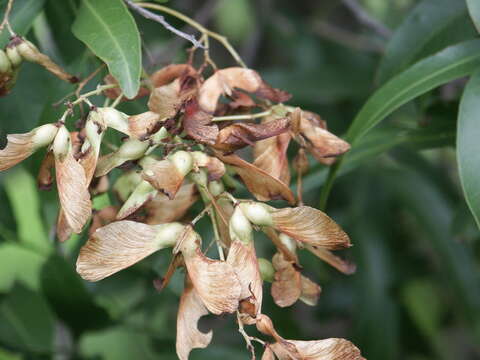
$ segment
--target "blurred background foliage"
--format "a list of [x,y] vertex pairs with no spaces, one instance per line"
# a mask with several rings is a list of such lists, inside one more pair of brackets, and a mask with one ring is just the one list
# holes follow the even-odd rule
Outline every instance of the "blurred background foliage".
[[[318,306],[309,307],[300,302],[288,309],[278,309],[267,295],[263,311],[272,316],[280,333],[286,338],[305,339],[344,337],[352,340],[369,360],[480,359],[480,250],[478,229],[462,194],[455,155],[455,141],[459,103],[469,70],[435,85],[433,91],[423,91],[390,114],[389,118],[354,145],[351,155],[346,158],[331,193],[327,210],[349,233],[355,246],[342,254],[358,265],[356,275],[344,276],[307,253],[301,259],[307,275],[321,283],[323,291]],[[182,275],[177,273],[169,287],[159,294],[151,283],[165,272],[169,254],[160,252],[137,265],[94,285],[81,280],[74,270],[75,259],[87,235],[75,236],[63,245],[54,241],[54,226],[58,209],[55,191],[39,192],[34,181],[42,154],[36,154],[21,165],[0,175],[0,360],[33,359],[175,359],[175,316],[183,284]],[[242,0],[169,0],[166,5],[183,12],[220,33],[227,35],[249,66],[258,70],[271,84],[294,94],[291,103],[321,114],[335,134],[344,134],[363,105],[382,84],[415,62],[449,46],[479,37],[462,0],[330,0],[326,1]],[[100,63],[70,31],[77,9],[77,0],[16,0],[12,20],[14,29],[34,40],[44,52],[73,72],[85,77]],[[13,93],[0,100],[0,145],[5,144],[6,133],[25,132],[39,124],[56,121],[64,108],[51,106],[74,88],[59,81],[36,65],[25,64]],[[145,69],[150,72],[169,63],[185,61],[187,44],[155,23],[135,16],[143,41]],[[207,316],[201,322],[201,328],[214,330],[213,342],[206,350],[194,350],[191,359],[245,359],[249,356],[231,318]],[[305,180],[305,203],[317,207],[328,170],[316,164]],[[220,67],[234,64],[221,45],[212,42],[211,53]],[[257,244],[260,256],[269,257],[274,253],[271,245],[259,237]],[[95,199],[97,209],[116,199],[111,194]],[[130,113],[144,111],[143,101],[122,108]],[[380,101],[387,103],[406,86],[402,83]],[[179,21],[168,18],[177,28],[193,33]],[[7,0],[0,0],[3,10]],[[6,34],[0,40],[5,46]]]

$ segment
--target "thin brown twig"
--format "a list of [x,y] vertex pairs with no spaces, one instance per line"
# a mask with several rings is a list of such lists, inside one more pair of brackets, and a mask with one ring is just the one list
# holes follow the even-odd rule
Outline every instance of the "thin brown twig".
[[90,81],[107,65],[103,64],[100,66],[85,78],[79,83],[75,92],[76,97],[78,98],[80,95],[81,91],[88,83]]
[[11,27],[9,20],[9,18],[12,8],[14,0],[9,0],[6,8],[4,17],[2,22],[0,25],[0,33],[2,32],[5,26],[6,26],[8,30],[12,36],[16,34],[15,33]]
[[201,48],[205,47],[198,41],[196,39],[193,35],[184,33],[183,31],[177,29],[168,23],[163,16],[151,12],[136,4],[130,0],[124,0],[129,7],[137,12],[141,15],[146,18],[157,22],[161,24],[165,28],[175,34],[189,41],[196,47]]

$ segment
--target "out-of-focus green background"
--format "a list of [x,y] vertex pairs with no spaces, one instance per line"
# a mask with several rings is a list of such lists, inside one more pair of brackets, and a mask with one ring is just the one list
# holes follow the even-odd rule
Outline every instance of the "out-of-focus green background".
[[[310,307],[300,302],[285,310],[274,306],[266,283],[263,311],[274,319],[278,331],[286,338],[301,339],[344,337],[352,340],[369,360],[480,359],[480,323],[479,232],[462,196],[456,166],[454,143],[458,103],[465,81],[461,79],[438,88],[395,111],[384,124],[369,135],[365,145],[334,185],[327,210],[350,234],[354,247],[341,254],[357,264],[357,273],[346,277],[306,252],[300,257],[307,275],[321,284],[322,292],[318,306]],[[76,236],[64,244],[55,243],[53,229],[58,208],[55,191],[41,192],[36,189],[35,178],[42,152],[12,169],[0,174],[0,359],[175,359],[175,315],[183,285],[183,274],[177,274],[168,288],[158,294],[151,282],[164,273],[170,257],[167,250],[154,255],[131,268],[96,284],[85,283],[74,271],[76,256],[87,235]],[[413,0],[314,1],[254,0],[171,0],[165,4],[190,16],[228,37],[247,63],[273,85],[293,93],[291,103],[321,114],[335,134],[343,134],[362,105],[381,84],[412,62],[452,44],[478,36],[465,10],[459,9],[457,0],[437,1],[431,10],[411,15],[418,2]],[[12,94],[0,100],[0,143],[3,147],[6,133],[25,132],[40,123],[56,121],[65,108],[51,106],[73,89],[33,64],[25,64]],[[36,16],[28,35],[42,50],[74,72],[84,76],[99,64],[69,30],[76,12],[75,0],[16,0],[14,6],[27,5],[26,17]],[[201,328],[214,330],[213,342],[207,349],[192,351],[191,359],[245,359],[249,356],[232,316],[208,316],[201,320]],[[150,71],[172,62],[184,61],[186,44],[154,22],[135,16],[143,37],[145,68]],[[305,180],[305,203],[317,207],[326,172],[324,166],[314,166]],[[387,52],[394,32],[409,15],[414,27],[403,45],[407,54]],[[235,64],[219,44],[212,42],[210,53],[221,67]],[[265,238],[257,238],[259,256],[270,257],[274,250]],[[131,113],[145,111],[143,102],[125,109]],[[448,20],[440,26],[428,26],[441,15]],[[173,25],[189,32],[195,31],[170,18]],[[95,201],[98,207],[109,200],[105,196]],[[211,236],[205,225],[204,238]]]

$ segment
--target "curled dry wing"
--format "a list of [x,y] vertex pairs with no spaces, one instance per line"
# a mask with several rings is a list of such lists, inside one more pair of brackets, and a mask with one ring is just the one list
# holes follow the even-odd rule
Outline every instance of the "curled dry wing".
[[[291,134],[287,132],[279,135],[256,142],[253,148],[254,161],[253,164],[273,177],[278,179],[288,186],[290,182],[290,174],[287,151],[291,138]],[[272,122],[271,118],[267,118],[264,122]]]
[[344,248],[351,246],[349,238],[347,234],[333,220],[320,210],[306,206],[301,206],[293,208],[273,209],[270,212],[273,219],[274,226],[278,231],[282,232],[295,239],[302,242],[332,250]]
[[152,83],[155,88],[163,86],[168,84],[178,78],[189,76],[196,76],[197,74],[196,70],[192,66],[188,64],[171,64],[157,71],[151,75],[150,79]]
[[200,246],[200,239],[198,234],[194,232],[190,225],[185,231],[179,242],[179,247],[184,257],[187,271],[198,294],[209,311],[217,315],[224,313],[232,313],[236,311],[238,307],[242,288],[237,276],[231,265],[223,261],[215,260],[207,258],[202,252]]
[[228,126],[220,130],[213,148],[226,152],[232,152],[246,146],[251,145],[253,146],[258,141],[272,137],[286,132],[289,127],[289,118],[279,118],[269,122],[257,124],[253,123],[236,123]]
[[53,173],[55,165],[55,159],[54,155],[52,151],[48,151],[43,160],[40,166],[39,171],[37,177],[37,184],[40,190],[49,190],[52,185],[54,180]]
[[320,295],[321,291],[321,287],[317,284],[308,278],[302,275],[301,278],[301,293],[300,300],[306,304],[310,306],[314,306],[318,303],[318,299]]
[[247,244],[235,239],[231,244],[226,262],[232,266],[241,284],[240,305],[240,312],[242,313],[243,321],[248,324],[253,324],[257,315],[261,313],[262,297],[262,280],[253,241]]
[[74,158],[70,150],[64,157],[55,159],[56,177],[60,204],[64,214],[66,222],[75,233],[80,233],[83,227],[88,220],[91,214],[91,206],[90,195],[88,191],[88,184],[84,169]]
[[180,81],[177,79],[169,84],[158,87],[153,90],[150,96],[148,103],[148,107],[151,112],[158,114],[161,120],[167,119],[172,117],[176,114],[180,107],[183,101],[181,94],[180,95],[181,90]]
[[219,131],[217,124],[212,124],[212,115],[200,109],[196,100],[190,100],[185,107],[185,115],[183,119],[183,126],[186,133],[192,138],[202,143],[211,145],[215,144]]
[[311,252],[319,258],[338,270],[343,273],[349,275],[353,274],[356,270],[356,265],[347,261],[346,261],[335,255],[330,251],[326,249],[322,248],[318,246],[313,246],[308,244],[304,247]]
[[177,317],[176,351],[180,360],[187,360],[192,349],[199,348],[204,348],[208,346],[211,341],[213,334],[211,330],[207,333],[201,332],[198,328],[198,322],[201,317],[208,314],[208,311],[194,288],[191,280],[187,274],[185,277],[185,285],[183,293],[181,297]]
[[230,96],[234,89],[240,89],[250,93],[253,93],[259,97],[267,99],[276,102],[283,102],[289,99],[290,95],[280,90],[272,88],[262,80],[260,76],[256,71],[239,67],[232,67],[223,69],[217,71],[202,84],[199,91],[199,103],[201,108],[206,112],[213,113],[216,109],[219,97],[224,94]]
[[[308,360],[365,360],[361,355],[360,351],[354,344],[347,340],[339,338],[329,338],[329,339],[309,341],[287,340],[285,341],[296,347],[295,348],[300,356],[299,359]],[[296,360],[297,358],[293,356],[284,343],[278,342],[270,346],[279,360]]]
[[276,253],[272,259],[272,263],[276,271],[275,270],[274,280],[271,287],[271,295],[277,305],[281,307],[287,307],[292,305],[300,298],[302,291],[302,282],[300,273],[290,262],[286,261],[281,253]]
[[160,115],[152,111],[148,111],[143,113],[128,117],[128,123],[129,133],[136,138],[142,141],[147,139],[153,134],[160,129],[162,123]]
[[156,236],[156,230],[153,226],[126,220],[111,223],[95,231],[84,246],[81,248],[77,262],[77,271],[83,279],[90,281],[99,281],[115,273],[136,263],[159,249],[158,244],[154,241]]
[[220,160],[227,164],[231,165],[244,182],[250,192],[260,201],[266,201],[278,199],[283,199],[287,201],[291,204],[295,204],[295,198],[289,187],[279,180],[270,175],[263,170],[233,154],[231,155],[223,155],[217,152],[216,155]]

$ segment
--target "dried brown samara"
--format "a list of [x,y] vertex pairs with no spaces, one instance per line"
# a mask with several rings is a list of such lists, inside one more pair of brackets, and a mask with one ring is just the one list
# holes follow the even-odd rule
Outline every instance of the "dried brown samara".
[[[346,339],[330,339],[310,341],[287,340],[278,335],[270,318],[263,313],[264,281],[271,282],[271,295],[278,306],[287,308],[299,300],[313,307],[318,301],[322,288],[302,273],[298,252],[307,250],[345,274],[353,274],[355,267],[332,252],[352,246],[349,237],[335,221],[323,212],[302,203],[301,179],[312,160],[328,165],[349,149],[349,144],[327,130],[326,123],[316,114],[284,103],[292,98],[289,94],[266,83],[257,71],[241,66],[218,69],[206,52],[204,63],[196,64],[191,56],[189,63],[169,65],[144,78],[137,97],[149,96],[144,111],[136,114],[126,114],[116,109],[118,103],[136,100],[125,98],[116,80],[109,73],[93,94],[107,97],[106,106],[94,106],[85,95],[70,103],[62,118],[24,133],[8,135],[6,147],[0,150],[0,171],[8,170],[42,148],[47,151],[38,176],[39,188],[49,190],[55,182],[59,199],[59,212],[56,230],[59,241],[67,241],[71,234],[88,230],[89,239],[81,248],[76,264],[79,275],[87,281],[100,281],[166,248],[170,249],[171,263],[160,288],[164,288],[177,268],[184,267],[185,285],[178,309],[176,350],[180,359],[187,359],[192,349],[208,347],[214,333],[199,331],[199,319],[206,314],[234,314],[246,340],[263,344],[263,359],[362,359],[359,350]],[[1,71],[0,81],[1,95],[8,94],[14,83],[14,75],[23,59],[40,64],[63,80],[76,80],[23,38],[16,38],[0,56],[0,61],[7,59],[9,66]],[[195,229],[196,222],[204,216],[211,217],[214,239],[203,239]],[[271,250],[260,255],[257,251],[255,233],[262,230],[272,241]],[[92,210],[95,197],[107,192],[116,203]],[[255,199],[236,199],[233,191],[240,181]],[[86,114],[75,130],[71,124],[75,106],[79,106]],[[268,338],[267,342],[244,334],[252,324]],[[297,178],[297,195],[289,188],[293,170]],[[204,208],[200,213],[192,214],[191,207],[200,201]],[[117,133],[118,145],[105,140],[107,132],[110,140]],[[294,161],[288,152],[299,149]],[[264,202],[277,199],[275,206]],[[216,245],[216,251],[210,250],[209,243]]]

